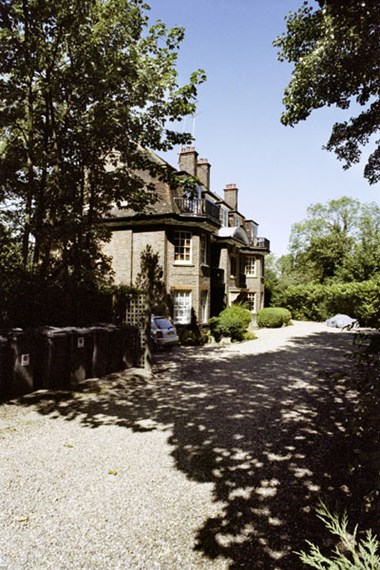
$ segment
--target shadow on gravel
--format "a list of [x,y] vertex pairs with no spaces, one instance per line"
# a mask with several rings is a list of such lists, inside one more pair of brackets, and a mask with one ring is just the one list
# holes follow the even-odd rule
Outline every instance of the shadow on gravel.
[[197,482],[213,482],[215,501],[221,504],[219,516],[205,521],[194,540],[194,547],[211,559],[221,557],[229,560],[229,569],[295,570],[302,567],[293,552],[305,547],[305,539],[318,540],[322,530],[313,510],[322,496],[332,505],[338,504],[340,510],[350,505],[350,483],[347,468],[351,451],[346,431],[346,425],[352,411],[353,395],[346,390],[345,377],[350,366],[351,334],[318,333],[295,339],[284,349],[256,355],[246,355],[231,351],[214,349],[182,349],[156,358],[154,379],[148,381],[136,374],[114,374],[98,383],[86,382],[81,392],[62,394],[33,394],[20,400],[24,405],[34,404],[40,413],[69,420],[77,418],[86,426],[93,428],[107,424],[123,426],[136,431],[167,428],[177,468]]

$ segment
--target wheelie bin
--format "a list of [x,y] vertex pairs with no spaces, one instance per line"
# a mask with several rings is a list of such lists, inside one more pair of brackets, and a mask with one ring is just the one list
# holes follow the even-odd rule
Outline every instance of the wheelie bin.
[[119,327],[121,332],[122,344],[121,352],[122,356],[122,364],[123,368],[138,367],[140,363],[142,355],[142,350],[141,346],[140,333],[138,327],[125,323],[119,324]]
[[103,377],[110,372],[109,365],[110,337],[110,333],[108,329],[108,325],[102,324],[92,326],[91,328],[93,335],[93,349],[92,372],[93,376],[97,378]]
[[8,339],[10,366],[10,379],[9,384],[6,388],[7,396],[11,398],[20,396],[31,392],[35,389],[34,384],[34,341],[33,334],[23,329],[13,329],[7,335]]
[[71,345],[70,372],[71,383],[75,384],[85,379],[94,377],[93,370],[94,340],[94,333],[90,326],[89,328],[70,328],[70,347]]
[[34,384],[36,389],[42,388],[49,389],[66,389],[70,387],[71,377],[71,333],[70,329],[50,327],[45,327],[39,329],[36,333],[36,351],[34,377]]
[[8,340],[2,333],[0,336],[0,400],[5,399],[7,395],[6,392],[10,382],[10,363],[8,345]]

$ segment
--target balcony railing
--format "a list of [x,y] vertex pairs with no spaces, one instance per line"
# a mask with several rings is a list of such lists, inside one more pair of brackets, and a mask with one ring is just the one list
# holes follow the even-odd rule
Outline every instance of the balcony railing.
[[174,199],[180,213],[194,216],[198,217],[206,217],[214,221],[219,222],[220,218],[220,207],[205,199],[195,199],[189,198],[175,197]]
[[253,239],[253,246],[257,248],[268,250],[270,249],[270,242],[268,239],[260,237],[257,237]]

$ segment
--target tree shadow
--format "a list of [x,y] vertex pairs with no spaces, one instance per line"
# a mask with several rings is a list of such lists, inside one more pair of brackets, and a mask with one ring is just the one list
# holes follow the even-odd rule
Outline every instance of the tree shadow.
[[213,498],[219,509],[218,516],[206,520],[194,539],[194,548],[213,560],[219,557],[228,560],[230,569],[296,570],[303,567],[294,552],[305,547],[305,539],[316,540],[323,530],[313,511],[321,496],[341,510],[351,505],[350,476],[347,468],[352,451],[347,425],[353,409],[355,395],[348,390],[346,381],[351,365],[352,333],[336,334],[322,332],[304,337],[294,338],[280,350],[258,354],[244,354],[231,350],[196,348],[181,349],[156,356],[154,362],[154,378],[148,379],[135,370],[111,375],[98,381],[85,381],[77,392],[34,393],[19,400],[23,405],[35,405],[40,413],[69,420],[76,419],[89,428],[112,424],[138,431],[167,429],[176,467],[194,481],[213,483]]

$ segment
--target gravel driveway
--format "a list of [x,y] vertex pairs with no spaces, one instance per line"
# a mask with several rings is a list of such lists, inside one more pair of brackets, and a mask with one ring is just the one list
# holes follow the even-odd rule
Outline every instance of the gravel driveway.
[[350,450],[345,431],[354,396],[345,387],[345,373],[351,365],[352,333],[330,329],[323,324],[298,322],[288,328],[258,331],[258,340],[223,347],[183,348],[156,356],[152,379],[137,370],[112,375],[104,379],[86,381],[77,392],[56,394],[41,391],[0,407],[0,537],[0,570],[140,570],[243,569],[294,570],[300,567],[294,551],[304,547],[304,538],[314,538],[321,528],[313,512],[320,495],[343,506],[351,494],[345,466]]

